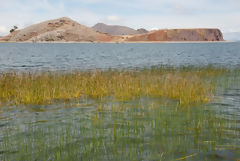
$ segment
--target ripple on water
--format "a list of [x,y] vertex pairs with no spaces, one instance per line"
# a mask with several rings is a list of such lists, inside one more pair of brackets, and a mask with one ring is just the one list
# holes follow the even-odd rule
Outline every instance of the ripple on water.
[[[3,66],[1,70],[8,68],[16,70],[22,70],[23,67],[33,69],[36,64],[42,65],[40,67],[47,67],[53,70],[60,70],[66,62],[72,64],[66,68],[70,68],[74,66],[85,69],[92,67],[87,64],[95,64],[97,68],[128,68],[130,62],[132,67],[148,67],[154,65],[158,65],[169,64],[174,66],[189,65],[201,66],[203,64],[214,64],[224,66],[240,66],[240,46],[235,43],[210,43],[212,44],[202,43],[191,44],[185,43],[179,44],[175,43],[167,44],[119,44],[120,45],[112,44],[68,44],[64,45],[60,44],[18,44],[13,43],[9,44],[0,44],[0,49],[1,53],[0,58],[0,63]],[[43,64],[39,64],[38,62],[40,58]],[[97,62],[101,59],[101,63]],[[29,65],[25,63],[29,61]],[[9,62],[6,65],[5,62]],[[49,62],[46,64],[43,62]],[[125,63],[121,65],[120,63]]]

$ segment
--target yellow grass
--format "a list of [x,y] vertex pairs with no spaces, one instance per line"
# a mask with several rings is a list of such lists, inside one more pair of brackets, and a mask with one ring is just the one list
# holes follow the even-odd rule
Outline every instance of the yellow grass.
[[144,70],[139,70],[119,71],[117,70],[81,72],[77,71],[65,73],[54,72],[26,73],[4,73],[0,74],[0,106],[7,105],[34,104],[36,105],[40,104],[51,104],[59,100],[62,101],[68,101],[74,99],[85,98],[100,99],[109,98],[121,101],[131,100],[140,97],[163,97],[171,99],[178,100],[180,105],[185,105],[209,102],[213,97],[214,84],[211,81],[214,76],[222,72],[222,70],[212,69],[190,70],[183,70],[166,69],[158,68],[160,69]]

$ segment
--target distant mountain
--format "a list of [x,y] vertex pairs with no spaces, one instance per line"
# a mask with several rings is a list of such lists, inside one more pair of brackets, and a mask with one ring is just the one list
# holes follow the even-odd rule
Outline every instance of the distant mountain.
[[140,29],[136,30],[125,26],[113,25],[107,25],[103,23],[99,23],[95,25],[92,28],[97,31],[102,33],[106,33],[112,35],[131,35],[147,33],[148,31],[145,29]]
[[17,30],[2,38],[0,40],[5,41],[10,41],[14,42],[23,41],[37,42],[46,41],[64,41],[62,42],[71,41],[89,42],[98,41],[103,42],[110,41],[114,41],[115,38],[119,39],[118,37],[105,34],[97,32],[91,28],[85,26],[80,24],[75,21],[71,20],[70,18],[62,17],[62,18],[46,21],[36,24],[30,26],[20,30]]
[[228,33],[224,33],[223,35],[225,40],[230,41],[240,41],[240,32],[230,32]]
[[139,28],[141,29],[137,29],[138,33],[141,34],[148,33],[149,31],[143,28]]

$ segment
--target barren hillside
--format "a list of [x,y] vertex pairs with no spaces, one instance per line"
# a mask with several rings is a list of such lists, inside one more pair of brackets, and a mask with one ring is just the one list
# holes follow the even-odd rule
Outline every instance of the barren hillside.
[[83,41],[88,42],[99,41],[103,42],[108,41],[113,41],[118,38],[113,36],[97,32],[90,28],[80,24],[68,18],[64,17],[58,19],[46,21],[38,24],[35,24],[21,30],[18,30],[7,36],[6,38],[4,39],[12,42],[27,41],[37,42],[42,41]]
[[[124,27],[110,27],[111,31],[113,35],[108,34],[97,31],[92,28],[87,27],[78,23],[74,21],[69,18],[64,17],[58,19],[46,21],[41,23],[32,25],[23,29],[14,31],[7,36],[0,38],[0,41],[11,42],[148,42],[155,41],[153,42],[170,41],[223,41],[223,36],[220,30],[218,29],[178,29],[160,30],[148,32],[144,29],[134,30],[130,28]],[[118,33],[120,32],[123,34],[120,36],[114,35]],[[132,34],[123,35],[127,33],[131,33]]]

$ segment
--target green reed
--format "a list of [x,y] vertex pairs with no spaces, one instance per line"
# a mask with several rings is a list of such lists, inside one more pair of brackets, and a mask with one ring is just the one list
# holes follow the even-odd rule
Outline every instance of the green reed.
[[[209,160],[213,161],[224,160],[238,160],[240,153],[240,142],[239,113],[232,114],[230,119],[225,111],[227,107],[220,100],[226,89],[233,89],[236,93],[233,98],[238,94],[236,91],[240,89],[240,77],[239,70],[230,70],[210,67],[202,68],[192,68],[156,68],[140,70],[114,70],[81,72],[77,71],[63,73],[53,72],[25,73],[5,73],[1,75],[1,100],[0,117],[1,121],[0,132],[0,160],[25,160],[98,160],[127,160],[132,161],[149,160],[153,161],[158,160]],[[5,107],[14,104],[19,106]]]

